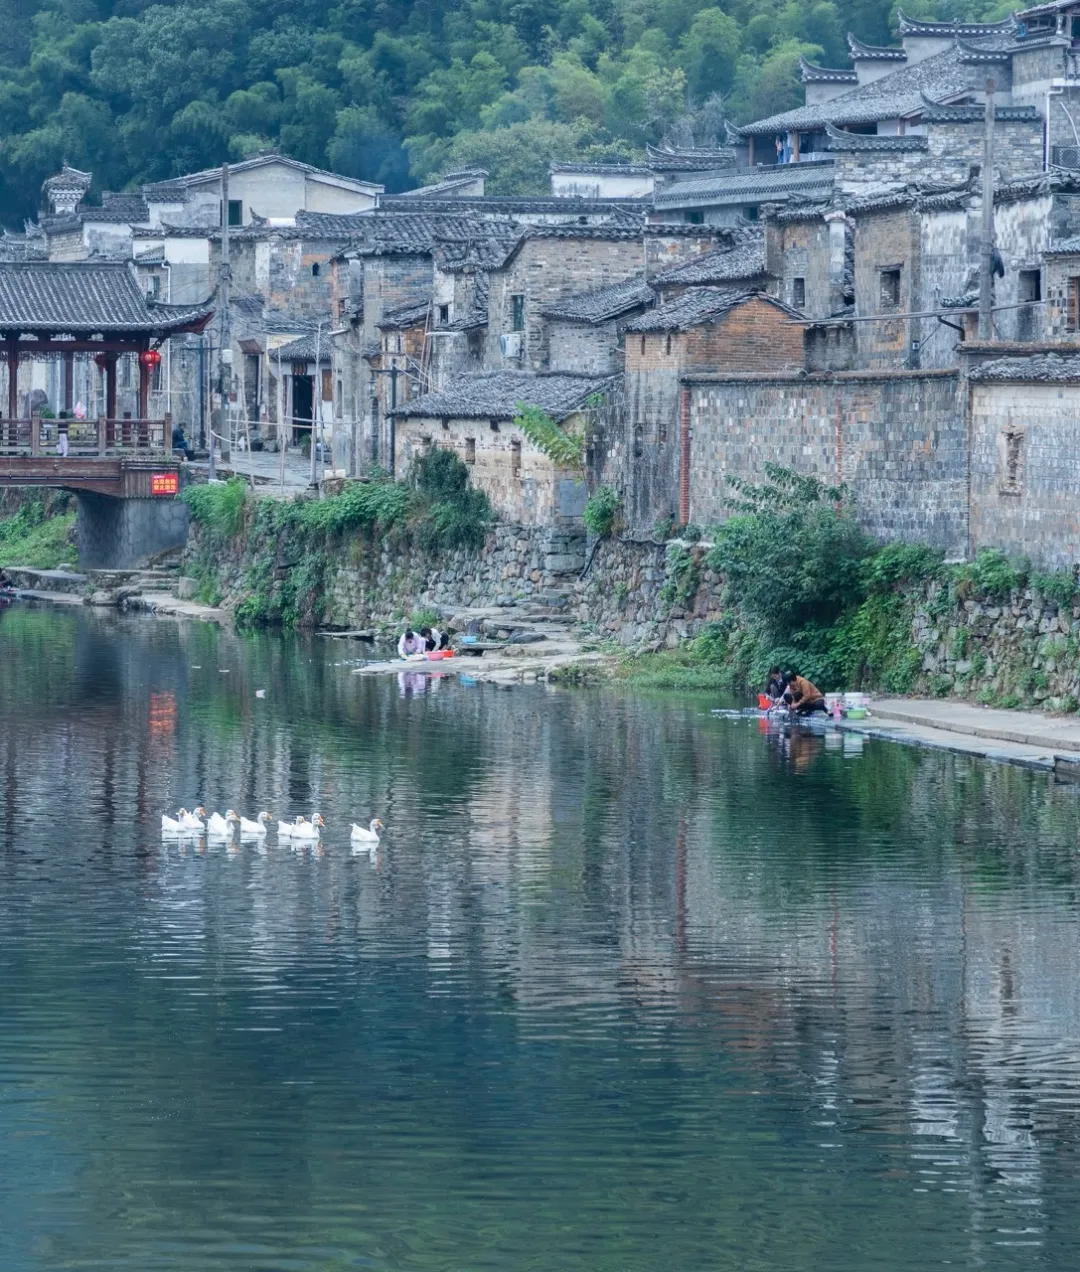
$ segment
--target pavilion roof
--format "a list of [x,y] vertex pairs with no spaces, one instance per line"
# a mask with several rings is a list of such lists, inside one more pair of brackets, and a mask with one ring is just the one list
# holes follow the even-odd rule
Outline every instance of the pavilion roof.
[[199,306],[174,306],[150,300],[144,294],[132,262],[84,262],[0,261],[0,331],[55,336],[86,336],[116,334],[157,338],[202,329],[214,312],[209,301]]

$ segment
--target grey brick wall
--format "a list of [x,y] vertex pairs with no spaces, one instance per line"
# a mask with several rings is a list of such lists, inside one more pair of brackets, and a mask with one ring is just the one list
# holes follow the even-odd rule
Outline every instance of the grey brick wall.
[[966,436],[958,374],[940,373],[843,374],[799,380],[760,377],[694,383],[691,394],[691,520],[702,525],[725,519],[729,475],[759,481],[769,461],[833,482],[844,481],[853,492],[862,525],[879,539],[928,542],[958,556],[966,551]]

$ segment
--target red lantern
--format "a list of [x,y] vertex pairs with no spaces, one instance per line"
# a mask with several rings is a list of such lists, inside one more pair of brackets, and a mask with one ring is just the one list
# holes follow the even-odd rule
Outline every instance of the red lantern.
[[100,371],[104,373],[109,362],[108,355],[100,353],[94,357],[94,361]]
[[140,352],[139,357],[139,361],[141,365],[149,370],[156,368],[161,363],[161,353],[156,349],[148,349]]

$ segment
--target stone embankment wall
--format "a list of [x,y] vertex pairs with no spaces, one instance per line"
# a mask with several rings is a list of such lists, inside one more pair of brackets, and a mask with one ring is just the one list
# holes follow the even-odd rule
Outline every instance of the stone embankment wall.
[[944,696],[953,695],[1005,706],[1040,705],[1052,710],[1076,710],[1080,699],[1080,606],[1060,606],[1029,589],[1014,592],[1007,601],[964,600],[945,607],[940,585],[931,585],[924,602],[916,609],[912,633],[913,643],[922,656],[919,690]]

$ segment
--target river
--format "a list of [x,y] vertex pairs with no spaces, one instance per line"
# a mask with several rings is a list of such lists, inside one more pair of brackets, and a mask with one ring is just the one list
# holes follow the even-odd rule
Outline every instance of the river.
[[[360,647],[74,610],[8,606],[0,625],[0,1268],[203,1272],[565,1270],[595,1272],[1075,1268],[1080,1231],[1080,796],[1043,774],[853,737],[774,739],[751,722],[713,716],[704,698],[354,677],[347,662]],[[162,844],[160,812],[196,804],[326,817],[322,848]],[[347,823],[380,815],[389,830],[376,854],[350,851]]]

